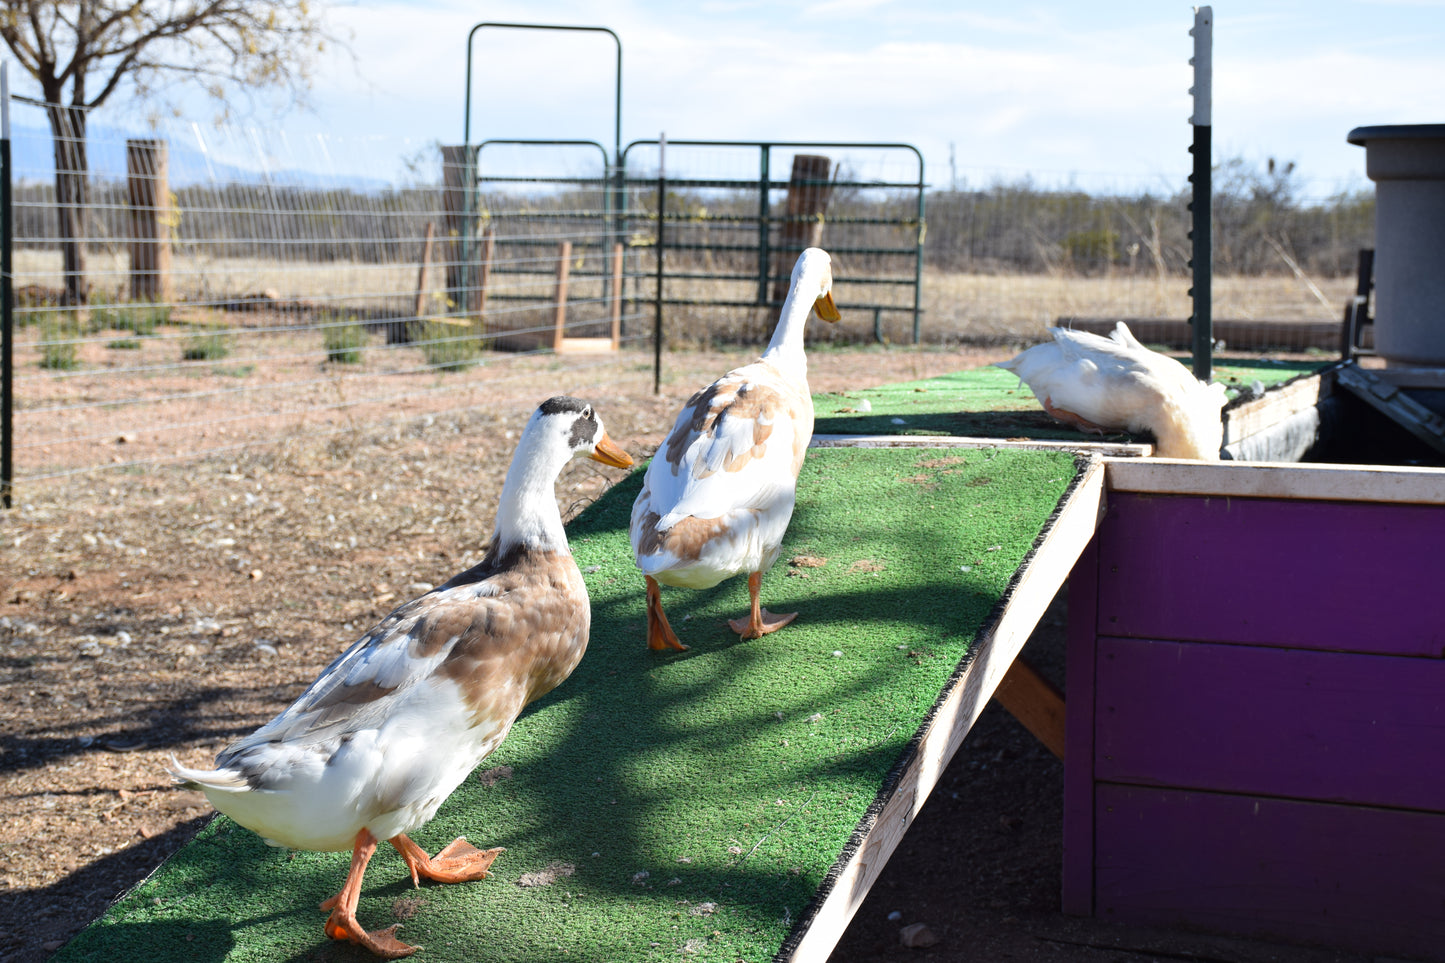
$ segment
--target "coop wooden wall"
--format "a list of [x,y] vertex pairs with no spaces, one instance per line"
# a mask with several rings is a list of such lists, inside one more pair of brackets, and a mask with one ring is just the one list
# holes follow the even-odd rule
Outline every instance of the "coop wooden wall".
[[1445,573],[1445,506],[1110,492],[1106,518],[1071,577],[1064,909],[1127,922],[1201,926],[1240,934],[1308,941],[1445,961]]

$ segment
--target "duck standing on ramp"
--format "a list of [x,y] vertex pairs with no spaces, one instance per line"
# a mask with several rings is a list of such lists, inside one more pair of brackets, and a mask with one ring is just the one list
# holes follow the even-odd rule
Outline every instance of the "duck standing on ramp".
[[731,371],[691,397],[650,464],[631,514],[630,541],[647,590],[647,641],[650,649],[686,649],[670,626],[662,606],[659,584],[703,589],[747,571],[752,610],[747,618],[730,620],[730,626],[745,639],[758,638],[791,622],[797,613],[774,615],[759,606],[761,575],[775,563],[794,508],[796,483],[812,433],[814,414],[807,378],[803,333],[811,312],[832,323],[841,318],[832,296],[831,258],[822,249],[808,248],[798,258],[771,342],[759,361]]
[[386,959],[406,957],[417,950],[395,937],[397,925],[369,933],[355,917],[365,867],[381,839],[400,851],[416,885],[420,876],[443,883],[484,879],[501,849],[478,850],[461,837],[432,858],[405,834],[426,823],[470,772],[502,742],[523,707],[565,681],[583,656],[589,636],[590,608],[585,584],[571,554],[555,496],[555,482],[564,465],[577,453],[614,467],[629,468],[632,459],[608,437],[592,406],[568,397],[554,397],[538,407],[523,432],[502,489],[492,541],[480,564],[397,609],[338,657],[289,708],[261,728],[220,752],[213,770],[190,769],[173,762],[172,773],[180,783],[201,790],[218,810],[277,845],[317,851],[352,851],[351,869],[339,894],[323,903],[328,937],[349,940]]

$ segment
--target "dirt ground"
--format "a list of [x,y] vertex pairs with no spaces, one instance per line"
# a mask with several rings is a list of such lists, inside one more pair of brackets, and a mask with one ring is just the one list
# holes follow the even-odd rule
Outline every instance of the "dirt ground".
[[[193,766],[263,722],[297,695],[330,659],[388,610],[479,560],[516,435],[537,402],[561,389],[596,402],[612,436],[638,458],[651,454],[687,394],[740,360],[740,356],[701,352],[669,358],[670,380],[659,397],[643,375],[596,387],[563,383],[544,367],[498,384],[483,409],[357,427],[321,438],[297,434],[220,459],[74,476],[19,491],[16,507],[0,520],[0,960],[42,961],[192,835],[211,815],[202,795],[173,789],[162,769],[170,754]],[[1359,963],[1359,958],[1331,951],[1126,928],[1065,917],[1060,913],[1062,766],[995,705],[984,714],[832,956],[833,961],[1115,961],[1170,960],[1306,963]],[[825,391],[924,377],[999,360],[1007,351],[870,349],[821,351],[812,360],[812,388]],[[619,477],[591,462],[573,462],[557,485],[563,509],[574,514]],[[1027,651],[1046,673],[1063,683],[1062,600],[1056,602]],[[919,949],[900,945],[901,928],[923,922],[938,942]]]

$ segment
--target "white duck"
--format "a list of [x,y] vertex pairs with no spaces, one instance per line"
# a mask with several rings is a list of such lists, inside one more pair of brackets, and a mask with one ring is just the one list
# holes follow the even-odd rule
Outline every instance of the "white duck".
[[405,957],[416,950],[395,937],[396,926],[368,933],[354,915],[366,866],[380,839],[399,850],[413,877],[453,883],[484,878],[501,849],[477,850],[461,837],[432,858],[404,834],[426,823],[479,762],[497,747],[524,706],[561,683],[579,663],[589,638],[590,610],[586,587],[572,558],[553,489],[565,462],[579,452],[614,467],[629,467],[632,459],[610,440],[591,405],[557,396],[539,406],[522,434],[501,493],[492,541],[481,563],[395,611],[338,657],[289,708],[251,735],[221,751],[212,770],[188,769],[173,762],[172,775],[206,794],[215,807],[276,845],[319,851],[352,850],[351,869],[339,894],[321,905],[331,911],[324,930],[329,937],[350,940],[385,958]]
[[1198,381],[1182,363],[1149,349],[1136,340],[1123,322],[1119,322],[1109,337],[1055,327],[1049,329],[1053,340],[1030,348],[998,366],[1014,373],[1028,385],[1050,416],[1085,431],[1150,431],[1155,439],[1157,456],[1218,461],[1223,435],[1221,410],[1226,400],[1224,385]]
[[710,587],[733,575],[749,572],[750,617],[729,621],[732,628],[745,638],[758,638],[791,622],[797,613],[774,615],[759,607],[760,576],[775,563],[794,508],[796,482],[813,430],[814,412],[807,382],[803,332],[811,312],[830,322],[841,318],[832,297],[831,258],[822,249],[808,248],[798,258],[771,342],[760,361],[735,369],[691,397],[648,468],[631,516],[630,540],[647,588],[647,638],[650,649],[686,649],[669,625],[662,607],[659,583],[698,589]]

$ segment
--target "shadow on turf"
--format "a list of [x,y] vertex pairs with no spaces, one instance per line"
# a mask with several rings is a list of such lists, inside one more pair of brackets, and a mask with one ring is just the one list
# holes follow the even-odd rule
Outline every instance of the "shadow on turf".
[[140,713],[130,706],[126,712],[95,717],[78,711],[72,723],[61,731],[105,730],[88,744],[82,744],[79,735],[31,737],[21,733],[0,734],[0,773],[22,771],[45,766],[72,756],[104,749],[121,752],[162,745],[174,745],[194,741],[229,741],[254,730],[254,722],[226,726],[215,718],[201,724],[201,707],[234,699],[245,690],[228,686],[186,692],[172,699],[157,701]]
[[[74,907],[101,894],[110,899],[120,898],[161,863],[193,837],[212,817],[203,815],[176,825],[167,832],[101,858],[45,887],[10,893],[0,905],[0,929],[6,935],[0,938],[0,956],[12,963],[37,963],[52,955],[42,944],[71,938],[90,921],[74,914]],[[112,960],[110,948],[105,948],[92,957],[80,956],[75,959]],[[185,932],[178,932],[178,938],[185,941]]]

